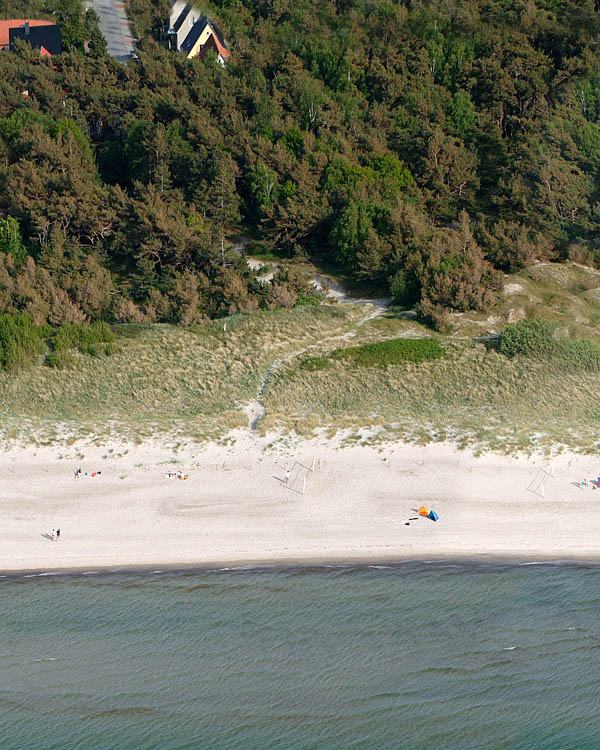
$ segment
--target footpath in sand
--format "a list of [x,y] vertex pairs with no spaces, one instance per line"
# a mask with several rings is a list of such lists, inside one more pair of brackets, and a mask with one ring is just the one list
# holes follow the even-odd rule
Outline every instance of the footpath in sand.
[[[176,455],[151,445],[132,448],[118,459],[105,448],[81,448],[86,458],[78,459],[76,449],[37,449],[0,455],[0,511],[1,515],[0,562],[1,571],[118,568],[138,566],[303,563],[400,560],[408,558],[464,557],[554,559],[597,558],[600,538],[600,491],[590,488],[600,472],[598,459],[565,454],[553,462],[554,478],[543,473],[550,465],[544,458],[475,457],[443,443],[424,447],[400,445],[340,447],[337,441],[270,441],[241,430],[234,444],[196,447]],[[438,523],[423,519],[404,524],[422,503],[438,512]],[[100,476],[74,479],[74,471],[79,468],[84,472],[102,471]],[[179,468],[190,474],[186,481],[164,476]],[[52,542],[49,537],[53,529],[61,528],[61,542]],[[591,486],[583,490],[574,483],[585,477]],[[284,483],[286,469],[290,470],[290,483]]]

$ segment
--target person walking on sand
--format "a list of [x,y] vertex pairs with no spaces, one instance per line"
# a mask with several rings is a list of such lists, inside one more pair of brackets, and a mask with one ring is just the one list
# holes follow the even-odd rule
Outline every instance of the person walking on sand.
[[55,542],[56,540],[56,533],[54,529],[52,531],[51,537],[51,541]]
[[60,528],[58,528],[56,534],[56,541],[60,541],[60,535],[61,533]]
[[287,484],[289,483],[290,475],[290,471],[288,468],[285,473],[285,483]]

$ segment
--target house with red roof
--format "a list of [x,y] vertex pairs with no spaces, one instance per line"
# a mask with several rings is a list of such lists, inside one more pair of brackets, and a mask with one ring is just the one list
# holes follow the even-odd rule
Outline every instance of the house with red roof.
[[207,52],[211,49],[216,52],[219,63],[220,63],[223,67],[230,57],[230,52],[224,47],[216,33],[210,33],[203,45],[198,48],[197,55],[200,59],[204,58]]

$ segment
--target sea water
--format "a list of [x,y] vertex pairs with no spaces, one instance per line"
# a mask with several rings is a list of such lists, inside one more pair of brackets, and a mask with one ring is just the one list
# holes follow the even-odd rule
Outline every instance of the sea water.
[[0,748],[296,748],[600,748],[600,566],[567,564],[510,565],[434,561],[390,566],[154,572],[0,578]]

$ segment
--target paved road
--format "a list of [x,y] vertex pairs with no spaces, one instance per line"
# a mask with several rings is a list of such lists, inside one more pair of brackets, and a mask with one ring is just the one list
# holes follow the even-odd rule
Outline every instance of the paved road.
[[99,17],[100,29],[106,40],[108,54],[123,62],[130,59],[137,40],[133,38],[125,9],[125,4],[116,0],[88,0],[87,7],[93,7]]

